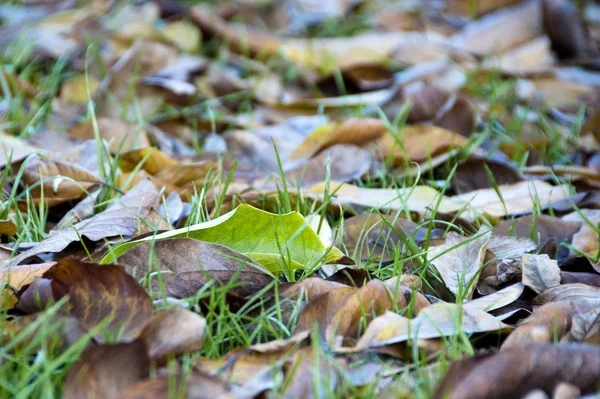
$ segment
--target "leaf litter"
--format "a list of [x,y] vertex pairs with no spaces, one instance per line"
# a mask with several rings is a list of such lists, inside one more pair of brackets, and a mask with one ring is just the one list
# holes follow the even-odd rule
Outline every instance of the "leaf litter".
[[205,2],[200,1],[80,2],[54,0],[0,5],[0,273],[3,310],[0,391],[6,397],[130,398],[205,397],[256,398],[261,397],[568,398],[597,394],[600,332],[599,111],[600,5],[569,0],[439,1],[336,1],[316,3],[308,0]]

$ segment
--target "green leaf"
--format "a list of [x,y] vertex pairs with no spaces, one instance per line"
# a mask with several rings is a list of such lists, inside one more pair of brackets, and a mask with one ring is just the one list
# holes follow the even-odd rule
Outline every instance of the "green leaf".
[[137,244],[147,241],[186,237],[220,244],[239,252],[249,257],[264,266],[272,272],[309,268],[320,262],[327,263],[336,263],[346,257],[341,251],[334,247],[326,248],[301,214],[295,212],[279,215],[260,210],[249,205],[243,204],[232,211],[211,221],[125,243],[116,246],[102,259],[101,263],[109,263]]

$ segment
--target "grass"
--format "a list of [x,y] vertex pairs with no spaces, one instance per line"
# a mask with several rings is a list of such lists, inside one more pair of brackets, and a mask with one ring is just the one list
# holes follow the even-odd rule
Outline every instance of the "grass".
[[[149,278],[160,266],[150,263],[147,276],[136,276],[162,308],[181,304],[203,315],[207,322],[205,341],[202,351],[171,362],[173,368],[177,364],[184,373],[190,374],[199,358],[220,359],[233,349],[291,337],[302,306],[302,298],[293,300],[266,295],[280,290],[284,283],[302,280],[317,272],[320,264],[299,273],[283,273],[271,284],[248,299],[240,309],[231,310],[228,300],[229,291],[241,282],[234,277],[226,285],[207,284],[192,297],[171,302],[165,300],[164,281],[157,293],[150,289]],[[65,299],[49,307],[37,318],[27,319],[27,327],[17,329],[5,313],[0,326],[3,345],[0,349],[0,397],[60,397],[67,372],[80,356],[91,338],[88,334],[68,346],[58,340],[65,321],[59,314]],[[360,232],[354,252],[346,254],[376,278],[385,279],[410,271],[419,275],[429,291],[441,296],[436,290],[439,277],[427,256],[434,230],[441,224],[445,229],[462,231],[455,219],[449,222],[436,220],[441,197],[428,218],[415,218],[416,227],[425,229],[425,238],[422,242],[396,222],[401,217],[412,218],[409,211],[390,212],[393,221],[380,217],[386,214],[376,210],[369,210],[374,218],[382,218],[380,223]],[[63,59],[49,67],[31,55],[30,46],[15,46],[4,54],[0,71],[0,87],[7,110],[0,123],[0,128],[19,137],[31,136],[42,129],[52,114],[52,100],[57,96],[61,83],[71,76]],[[32,198],[33,185],[19,194],[17,190],[27,164],[26,160],[13,176],[12,168],[5,168],[0,177],[0,188],[8,180],[14,181],[11,192],[3,191],[0,206],[0,219],[13,219],[18,232],[8,243],[16,249],[22,244],[41,241],[48,236],[47,226],[49,211],[43,197]],[[281,185],[276,193],[265,193],[256,200],[259,207],[278,213],[296,211],[304,215],[318,215],[318,231],[327,223],[339,235],[347,222],[349,214],[328,212],[336,192],[329,187],[331,174],[328,164],[325,194],[320,201],[305,196],[288,186],[275,143]],[[138,115],[133,121],[142,125],[181,117],[195,127],[200,119],[207,120],[216,134],[216,124],[227,120],[231,115],[222,108],[237,103],[237,110],[251,109],[252,89],[206,100],[179,108],[163,104],[149,116]],[[496,139],[515,145],[514,161],[523,168],[531,154],[520,133],[525,121],[518,116],[505,125],[492,118],[473,136],[463,152],[449,158],[442,167],[441,194],[449,191],[457,160],[466,159],[482,141]],[[85,115],[92,123],[99,156],[99,175],[105,182],[95,208],[96,213],[101,212],[111,200],[119,197],[132,180],[120,182],[118,178],[121,153],[111,155],[100,133],[96,116],[98,102],[111,101],[112,92],[96,102],[91,100],[88,69],[86,73],[88,102]],[[220,173],[223,165],[196,188],[190,199],[191,210],[183,226],[205,222],[221,215],[228,198],[227,192],[236,164],[227,174]],[[326,397],[373,397],[381,380],[376,380],[358,389],[347,371],[339,368],[341,379],[335,388],[323,381],[328,377],[319,371],[319,359],[335,359],[315,329],[312,336],[313,386],[315,396],[322,396],[319,387],[324,387]],[[469,76],[468,90],[470,95],[487,101],[501,109],[516,105],[515,82],[492,73],[488,76]],[[435,388],[425,354],[416,344],[407,348],[408,364],[397,381],[408,381],[416,398],[430,397]],[[579,133],[583,111],[570,134],[564,134],[551,125],[540,110],[531,109],[539,114],[539,125],[549,138],[550,146],[539,152],[544,161],[551,163],[567,163],[566,153]],[[386,172],[368,176],[354,183],[361,187],[374,188],[413,189],[424,182],[433,185],[440,180],[431,171],[399,178],[390,167]],[[432,374],[444,374],[451,361],[476,353],[470,337],[462,332],[442,340],[444,350],[438,359],[439,369]],[[328,21],[309,33],[314,37],[352,35],[367,28],[360,16],[354,19]],[[393,121],[388,120],[381,110],[370,111],[357,106],[346,112],[353,115],[376,115],[385,121],[390,131],[399,135],[411,109],[408,103]],[[270,72],[282,73],[290,83],[299,78],[298,68],[276,58],[267,63]],[[218,39],[205,45],[205,55],[227,59],[227,50]],[[29,99],[24,92],[15,90],[19,80],[35,82],[39,92]],[[208,211],[208,194],[211,187],[220,187],[213,213]],[[293,379],[277,379],[272,396],[280,395]],[[131,88],[122,109],[122,117],[126,118],[128,105],[138,103]],[[98,47],[89,46],[87,59],[88,65],[99,57]],[[341,93],[346,91],[344,79],[338,73],[336,83]],[[491,171],[487,170],[493,188],[501,195]],[[380,229],[374,244],[368,234],[376,229]],[[408,308],[393,310],[405,314],[413,313],[412,304]],[[600,229],[580,213],[583,219],[600,234]],[[133,174],[141,170],[150,153],[137,166]],[[202,142],[194,142],[194,148],[202,154]],[[542,204],[538,202],[534,215],[542,214]],[[462,303],[464,293],[458,293],[455,303]],[[377,252],[385,254],[389,261],[383,261]],[[366,327],[367,314],[363,314],[362,326]],[[459,332],[461,320],[457,315],[456,325]],[[232,207],[238,203],[234,197]]]

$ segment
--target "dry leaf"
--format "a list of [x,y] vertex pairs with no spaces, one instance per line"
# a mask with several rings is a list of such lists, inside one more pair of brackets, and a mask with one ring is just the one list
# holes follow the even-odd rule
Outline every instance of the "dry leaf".
[[75,399],[93,397],[99,399],[109,399],[118,397],[126,388],[146,378],[149,372],[149,361],[143,341],[139,340],[130,343],[107,345],[91,346],[85,350],[81,357],[73,366],[66,377],[64,398]]
[[[567,345],[543,344],[528,344],[497,353],[459,361],[453,364],[433,398],[446,398],[459,399],[520,397],[537,388],[549,393],[562,381],[579,387],[584,394],[595,392],[600,370],[600,349],[594,345],[571,344]],[[464,362],[472,363],[471,367],[464,367]]]
[[152,316],[152,317],[140,335],[140,337],[146,344],[150,360],[157,362],[167,360],[169,356],[177,356],[183,354],[199,351],[202,347],[204,339],[204,330],[206,326],[206,320],[196,313],[178,307],[174,307],[162,311]]
[[150,319],[152,312],[152,301],[142,286],[132,277],[126,274],[123,266],[101,265],[81,262],[71,258],[61,260],[54,266],[44,273],[43,277],[51,280],[50,284],[55,301],[68,295],[67,306],[68,313],[77,319],[86,330],[92,331],[102,323],[107,323],[105,328],[96,333],[96,339],[102,343],[107,331],[112,340],[125,341],[138,337],[142,330]]
[[9,265],[17,265],[26,259],[39,254],[49,252],[60,252],[72,242],[79,241],[81,237],[86,237],[94,242],[106,237],[123,236],[132,236],[138,224],[138,216],[145,217],[153,207],[158,209],[159,193],[155,185],[150,180],[144,180],[102,212],[89,219],[77,223],[68,229],[52,232],[49,237],[34,246],[30,249],[16,256],[9,261]]
[[[219,244],[206,242],[190,238],[172,238],[164,240],[158,240],[151,242],[144,242],[132,248],[117,258],[117,262],[124,265],[127,272],[139,279],[150,274],[151,285],[157,293],[164,289],[169,297],[184,298],[192,296],[208,282],[213,281],[218,285],[232,283],[231,279],[235,277],[239,284],[231,288],[231,292],[243,296],[252,295],[273,281],[273,277],[259,264],[242,254]],[[156,274],[157,270],[162,273]]]
[[560,271],[557,261],[549,258],[548,255],[540,255],[524,254],[522,257],[522,262],[523,284],[532,289],[538,294],[550,288],[560,285],[561,280]]
[[449,233],[444,244],[436,247],[430,248],[428,252],[428,259],[435,266],[446,286],[454,295],[461,295],[464,300],[470,300],[476,287],[480,271],[483,267],[484,258],[491,235],[491,231],[486,231],[482,230],[474,237],[464,238],[453,232]]

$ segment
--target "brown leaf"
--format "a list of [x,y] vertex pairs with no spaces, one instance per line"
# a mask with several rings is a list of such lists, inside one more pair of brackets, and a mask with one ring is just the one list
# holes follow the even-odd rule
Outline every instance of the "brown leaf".
[[481,189],[489,188],[493,187],[492,183],[488,174],[488,168],[497,185],[511,184],[523,181],[523,179],[514,167],[508,164],[479,158],[471,158],[458,166],[452,178],[452,186],[457,194],[461,194]]
[[560,340],[571,328],[572,319],[576,304],[569,302],[550,302],[536,309],[533,314],[522,322],[508,337],[501,346],[503,350],[531,343],[551,342],[556,339]]
[[[118,258],[118,262],[124,265],[127,272],[137,278],[152,274],[152,287],[159,292],[163,284],[167,295],[178,298],[193,296],[198,290],[208,282],[213,280],[218,284],[232,283],[231,279],[236,276],[236,281],[241,284],[231,288],[231,292],[243,296],[252,295],[273,281],[273,276],[267,273],[263,267],[244,255],[218,244],[206,242],[190,238],[173,238],[142,243],[131,248]],[[164,273],[155,274],[156,270]]]
[[582,223],[579,221],[567,221],[559,218],[546,215],[528,215],[512,220],[506,220],[499,223],[494,229],[494,235],[503,236],[513,236],[528,238],[533,238],[536,243],[539,239],[540,246],[544,246],[549,240],[554,240],[559,246],[559,251],[557,259],[561,260],[567,257],[569,252],[568,248],[561,246],[562,243],[571,243],[573,236],[581,227]]
[[525,2],[524,4],[506,8],[469,23],[460,31],[450,37],[450,43],[459,48],[467,49],[478,54],[488,54],[501,52],[538,37],[542,34],[542,14],[539,5],[535,2]]
[[224,398],[222,399],[234,399],[235,397],[228,386],[216,377],[195,372],[190,375],[185,377],[181,376],[176,376],[156,377],[143,380],[112,397],[119,399],[161,399],[171,397],[173,394],[174,386],[178,396],[187,398],[204,399]]
[[470,300],[476,287],[479,276],[479,272],[483,265],[484,258],[491,235],[491,231],[486,232],[482,231],[474,238],[470,237],[466,238],[462,237],[455,233],[448,233],[445,244],[435,247],[430,248],[428,252],[428,258],[438,271],[447,288],[455,295],[462,293],[464,300]]
[[204,330],[206,326],[206,320],[198,314],[179,307],[172,307],[153,315],[149,322],[141,333],[140,338],[144,340],[148,349],[148,354],[151,361],[158,362],[166,361],[169,356],[176,356],[187,353],[199,351],[202,347],[204,339]]
[[289,297],[293,299],[297,298],[301,294],[305,297],[308,302],[326,293],[339,288],[348,288],[348,286],[338,282],[330,281],[317,277],[310,277],[298,282],[290,284],[289,286],[280,288],[280,296],[285,297]]
[[548,289],[560,285],[560,270],[557,261],[549,258],[548,255],[523,254],[522,259],[522,280],[524,284],[532,289],[537,293],[540,293]]
[[15,224],[12,220],[8,219],[4,220],[0,220],[0,235],[5,235],[3,236],[11,237],[15,235],[17,231],[17,228]]
[[[23,183],[28,187],[32,186],[30,192],[33,200],[38,203],[43,199],[48,205],[53,206],[58,205],[69,200],[77,198],[88,192],[94,186],[101,182],[100,177],[81,166],[74,163],[58,160],[45,159],[37,156],[28,161],[23,173]],[[37,182],[37,186],[33,187]]]
[[93,346],[86,349],[79,360],[73,365],[66,378],[64,396],[68,399],[75,399],[93,397],[99,399],[110,399],[118,397],[126,388],[146,378],[149,371],[149,360],[144,343],[140,339],[130,343]]
[[[115,153],[123,151],[128,151],[136,149],[149,147],[150,145],[146,132],[137,125],[127,122],[121,120],[99,117],[97,121],[99,134],[104,139],[110,143],[110,150]],[[94,139],[94,129],[91,122],[85,122],[68,129],[68,133],[76,137],[86,139]]]
[[572,284],[564,284],[548,289],[533,299],[538,304],[542,304],[550,302],[567,301],[571,302],[596,304],[600,303],[600,288],[588,285],[577,283]]
[[393,82],[393,75],[391,71],[381,66],[367,65],[362,66],[358,65],[351,68],[344,73],[360,90],[366,91],[382,89],[390,86]]
[[286,375],[286,383],[283,398],[304,398],[313,397],[315,392],[317,397],[322,397],[326,396],[328,392],[334,392],[337,385],[338,375],[336,368],[333,364],[334,360],[330,360],[322,355],[319,350],[315,351],[311,346],[297,351],[293,356],[288,367],[288,372]]
[[37,277],[41,277],[47,270],[56,264],[56,262],[47,262],[47,263],[23,265],[0,269],[0,282],[4,288],[0,294],[2,297],[0,300],[3,309],[10,309],[16,301],[14,294],[20,291],[25,286],[33,282]]
[[577,272],[561,271],[560,273],[561,281],[560,279],[561,284],[570,284],[579,283],[593,286],[600,287],[600,274],[594,273],[581,272]]
[[[68,295],[67,311],[80,322],[83,327],[89,331],[97,327],[100,323],[108,321],[106,329],[112,339],[129,340],[138,336],[149,320],[152,314],[152,301],[141,285],[132,277],[127,274],[122,266],[102,265],[81,262],[72,258],[62,259],[44,274],[44,278],[51,279],[51,284],[53,295],[56,300]],[[104,331],[96,332],[96,339],[101,341],[105,338]]]
[[[379,259],[383,262],[388,262],[393,260],[393,248],[404,248],[404,244],[400,235],[406,235],[410,236],[418,243],[425,239],[426,229],[418,226],[413,222],[403,218],[392,215],[382,215],[375,213],[369,213],[355,216],[345,219],[343,224],[344,230],[341,240],[341,245],[345,246],[350,256],[355,259],[359,257],[364,260],[371,259]],[[436,229],[430,232],[432,238],[440,238],[442,232]]]
[[469,16],[480,16],[487,13],[521,2],[523,0],[479,0],[475,3],[472,3],[468,0],[452,0],[448,3],[451,8]]
[[553,49],[560,58],[574,58],[583,56],[590,53],[593,49],[591,39],[585,25],[585,23],[575,3],[569,0],[542,0],[543,20],[543,24],[545,32],[551,40]]
[[361,326],[362,321],[368,324],[373,318],[395,306],[399,309],[405,308],[413,303],[412,309],[414,314],[418,314],[421,310],[430,304],[421,293],[415,292],[410,288],[399,285],[395,278],[390,281],[383,282],[379,280],[373,280],[346,297],[337,310],[327,322],[325,334],[326,334],[327,342],[331,342],[338,335],[345,337],[355,338]]
[[[423,309],[418,317],[411,319],[388,311],[373,320],[352,350],[363,350],[369,348],[375,348],[410,340],[422,340],[455,335],[462,332],[469,333],[477,333],[502,330],[509,327],[493,316],[476,308],[471,309],[465,306],[440,302]],[[459,319],[461,324],[456,325]]]
[[[600,244],[597,229],[597,225],[600,221],[600,210],[582,209],[563,216],[562,220],[569,222],[581,222],[581,227],[579,231],[573,235],[571,254],[576,255],[582,254],[587,256],[591,259],[595,259],[598,254]],[[600,271],[600,266],[594,265],[594,268],[598,271]]]
[[[511,184],[497,186],[499,192],[502,198],[500,198],[495,188],[480,189],[472,192],[454,196],[449,198],[450,200],[464,204],[471,208],[488,215],[498,217],[509,215],[515,215],[524,214],[532,212],[535,207],[539,206],[543,209],[547,209],[553,202],[569,197],[569,189],[564,185],[558,186],[554,186],[542,181],[536,180],[530,180]],[[463,212],[468,215],[470,211]]]
[[[511,397],[521,397],[534,389],[541,389],[549,395],[561,381],[580,387],[583,394],[596,391],[597,382],[600,377],[600,350],[596,345],[573,344],[566,345],[544,344],[530,344],[474,359],[466,359],[454,363],[435,394],[433,398],[467,399],[482,398],[497,399]],[[465,362],[474,363],[472,367],[461,370],[461,365]]]
[[16,256],[9,261],[9,265],[17,265],[26,259],[39,254],[49,252],[60,252],[73,242],[79,241],[82,236],[96,242],[107,237],[121,236],[128,237],[134,233],[138,224],[138,216],[144,218],[152,208],[157,209],[160,197],[159,192],[154,184],[149,180],[143,180],[121,198],[113,202],[107,209],[91,218],[77,223],[70,228],[50,233],[49,237],[34,246],[30,249]]

